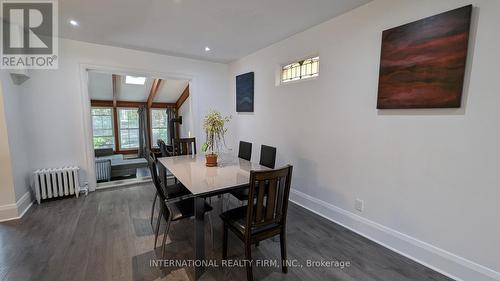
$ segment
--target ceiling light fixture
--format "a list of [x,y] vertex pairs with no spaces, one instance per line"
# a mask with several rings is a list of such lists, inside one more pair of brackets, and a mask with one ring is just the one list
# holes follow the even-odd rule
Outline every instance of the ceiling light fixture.
[[125,82],[127,84],[140,85],[144,85],[146,80],[146,77],[139,77],[126,75]]
[[79,26],[79,23],[76,21],[72,19],[68,22],[73,26]]
[[211,50],[208,46],[206,48],[205,46],[205,51],[208,52]]

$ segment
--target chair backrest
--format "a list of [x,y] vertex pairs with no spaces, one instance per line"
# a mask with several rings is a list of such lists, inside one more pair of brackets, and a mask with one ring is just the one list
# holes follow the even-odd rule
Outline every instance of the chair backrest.
[[265,145],[261,145],[261,149],[260,160],[259,164],[266,167],[273,169],[275,168],[276,156],[276,148],[274,147],[269,146]]
[[[158,195],[160,198],[161,202],[163,202],[167,199],[167,195],[161,184],[160,180],[158,176],[157,165],[157,160],[156,155],[152,152],[150,152],[148,161],[149,163],[149,167],[153,183],[157,191]],[[164,204],[159,204],[162,205]]]
[[157,143],[160,150],[161,156],[164,157],[168,157],[173,156],[173,150],[172,145],[167,145],[162,139],[158,139]]
[[252,143],[241,141],[240,140],[239,147],[238,157],[249,161],[251,160],[252,148]]
[[[167,157],[172,156],[167,149],[167,145],[165,143],[162,139],[158,139],[157,141],[158,147],[159,145],[160,153],[161,157]],[[157,165],[158,175],[159,173],[159,178],[160,182],[166,185],[166,181],[167,173],[166,168],[161,165]]]
[[276,224],[280,226],[285,226],[287,213],[288,203],[293,168],[290,164],[280,169],[265,171],[251,171],[250,176],[250,181],[248,202],[254,202],[254,198],[257,199],[255,204],[248,204],[246,222],[246,230],[245,235],[250,235],[252,232],[252,228],[261,227],[272,224]]
[[196,142],[195,138],[182,138],[178,139],[173,139],[173,148],[174,154],[175,156],[182,155],[195,155],[196,153]]
[[168,155],[168,154],[165,142],[161,139],[158,139],[157,142],[162,157],[167,157]]

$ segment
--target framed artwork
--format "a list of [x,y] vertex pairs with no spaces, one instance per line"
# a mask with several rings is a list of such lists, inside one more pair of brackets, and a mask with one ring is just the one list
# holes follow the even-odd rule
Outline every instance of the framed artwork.
[[378,90],[377,109],[435,108],[456,108],[461,106],[461,101],[467,55],[469,33],[472,9],[472,4],[384,31],[383,30]]
[[236,112],[254,112],[254,72],[250,72],[236,76]]

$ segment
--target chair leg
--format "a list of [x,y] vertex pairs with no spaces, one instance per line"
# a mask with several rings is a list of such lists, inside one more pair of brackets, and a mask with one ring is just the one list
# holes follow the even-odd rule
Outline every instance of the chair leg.
[[163,260],[165,258],[166,240],[166,239],[168,235],[171,222],[171,218],[170,215],[167,221],[164,233],[162,244],[162,256]]
[[212,211],[208,213],[208,218],[210,230],[211,240],[212,246],[212,250],[216,249],[215,248],[215,246],[214,229],[213,223],[212,216],[213,211]]
[[227,255],[228,241],[228,230],[227,226],[225,222],[223,222],[223,238],[222,255],[222,259],[227,259]]
[[252,264],[249,262],[252,261],[251,252],[251,245],[250,241],[246,241],[245,244],[245,256],[247,261],[246,266],[247,277],[247,281],[253,281],[253,279]]
[[280,246],[281,250],[282,266],[282,271],[283,273],[287,273],[287,267],[286,262],[287,258],[286,241],[286,235],[284,231],[282,231],[280,235]]
[[157,222],[155,232],[155,236],[154,249],[156,249],[160,226],[163,213],[161,209],[160,208],[160,212],[159,213]]
[[156,191],[154,198],[153,204],[151,210],[151,214],[150,223],[152,227],[153,225],[153,223],[154,213],[156,201],[157,201],[158,194]]

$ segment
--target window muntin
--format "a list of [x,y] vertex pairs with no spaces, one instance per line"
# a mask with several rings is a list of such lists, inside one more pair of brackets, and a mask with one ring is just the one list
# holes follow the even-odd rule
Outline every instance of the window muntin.
[[315,77],[319,76],[319,56],[317,56],[289,64],[282,67],[281,74],[281,82],[284,83]]
[[138,149],[139,145],[139,117],[137,108],[118,108],[119,130],[119,134],[120,150]]
[[162,139],[165,143],[169,143],[168,138],[168,117],[166,109],[151,109],[151,137],[152,147],[158,147],[157,143],[158,139]]
[[115,146],[114,142],[113,123],[113,108],[100,108],[91,108],[92,127],[93,133],[93,143],[94,149],[101,148],[114,148]]

